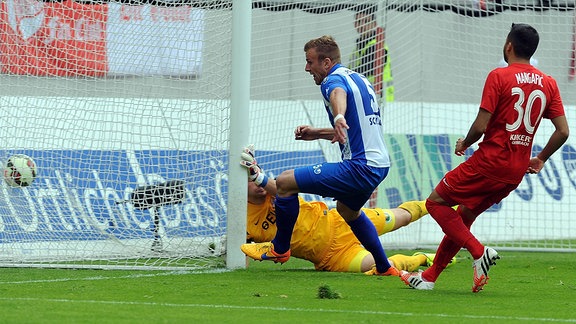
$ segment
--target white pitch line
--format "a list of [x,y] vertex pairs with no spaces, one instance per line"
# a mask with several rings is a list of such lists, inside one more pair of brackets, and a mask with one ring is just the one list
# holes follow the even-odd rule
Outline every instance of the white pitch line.
[[576,319],[539,318],[535,317],[492,316],[474,315],[460,315],[444,314],[422,313],[410,313],[398,312],[376,311],[348,310],[336,309],[317,309],[295,308],[257,306],[245,306],[214,304],[187,304],[165,303],[130,301],[113,301],[91,300],[52,299],[32,298],[16,298],[0,297],[0,300],[11,301],[35,301],[59,303],[85,303],[96,304],[119,305],[157,306],[189,308],[235,309],[256,310],[271,311],[283,311],[325,313],[365,314],[372,315],[390,315],[411,317],[415,316],[422,317],[473,319],[508,320],[535,322],[555,322],[576,323]]
[[228,271],[226,270],[211,270],[209,271],[175,271],[161,272],[149,274],[134,274],[123,276],[102,276],[88,277],[70,278],[48,279],[36,280],[14,281],[0,281],[0,285],[7,284],[18,284],[41,283],[58,282],[81,281],[93,281],[100,280],[123,279],[153,277],[179,275],[199,274],[214,273],[219,273]]
[[[380,315],[415,316],[446,318],[485,319],[528,321],[576,323],[576,319],[537,318],[533,317],[488,316],[484,315],[458,315],[448,314],[414,313],[393,312],[379,311],[345,310],[337,309],[314,309],[292,308],[257,306],[218,305],[208,304],[181,304],[165,303],[122,301],[77,300],[61,299],[21,298],[12,298],[0,297],[0,300],[6,300],[39,301],[63,303],[85,303],[104,304],[158,306],[192,308],[242,309],[280,311],[313,312],[359,314]],[[10,281],[4,282],[0,282],[0,285],[5,284],[20,284],[37,283],[102,280],[123,279],[153,277],[177,275],[198,274],[204,274],[208,272],[224,272],[227,270],[212,270],[208,271],[176,271],[162,272],[147,274],[134,274],[123,276],[101,276],[77,278],[67,278],[43,280]]]

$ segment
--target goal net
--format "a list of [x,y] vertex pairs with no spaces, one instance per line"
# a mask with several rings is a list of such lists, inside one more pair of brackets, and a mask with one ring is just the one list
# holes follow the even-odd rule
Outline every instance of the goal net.
[[19,188],[0,185],[0,259],[3,265],[22,266],[30,265],[87,267],[202,268],[222,265],[225,251],[230,93],[230,50],[231,9],[219,6],[131,5],[115,2],[9,0],[1,2],[0,13],[2,87],[0,139],[3,144],[0,156],[4,162],[13,154],[24,153],[33,158],[38,166],[38,174],[31,186]]
[[[0,185],[0,266],[103,267],[157,269],[225,267],[226,247],[227,233],[244,229],[227,229],[228,175],[237,162],[229,160],[231,100],[232,52],[232,1],[61,1],[5,0],[0,6],[0,63],[1,161],[17,153],[31,156],[38,166],[38,174],[31,186],[19,188]],[[341,46],[343,63],[349,64],[359,35],[354,24],[355,13],[369,7],[382,30],[392,74],[375,81],[382,94],[384,132],[393,163],[389,177],[382,184],[370,205],[395,208],[402,201],[426,198],[443,174],[464,160],[452,154],[454,140],[465,134],[477,111],[483,82],[489,70],[500,64],[503,41],[512,22],[527,22],[537,27],[542,37],[535,64],[558,81],[568,112],[573,106],[574,46],[574,1],[353,1],[349,0],[304,1],[252,1],[249,125],[249,143],[254,143],[259,162],[271,177],[293,167],[340,159],[338,149],[327,142],[294,142],[293,129],[302,123],[322,127],[329,125],[318,88],[304,69],[303,45],[307,40],[326,34],[333,35]],[[472,229],[482,241],[517,249],[574,250],[576,222],[570,215],[575,200],[574,149],[571,139],[538,175],[528,176],[515,192],[480,218]],[[433,247],[443,238],[440,229],[428,216],[417,222],[381,238],[386,247],[404,248]],[[541,149],[552,130],[544,121],[533,149]],[[333,200],[304,194],[306,199],[321,199],[334,206]],[[385,95],[393,85],[393,101]]]
[[[576,95],[574,91],[574,1],[451,1],[292,1],[260,2],[262,9],[253,11],[253,26],[251,138],[259,149],[259,163],[276,176],[281,170],[298,166],[303,155],[307,165],[320,160],[339,160],[339,151],[327,141],[322,143],[293,141],[293,131],[296,125],[307,124],[322,127],[329,126],[319,89],[305,70],[303,46],[308,40],[327,34],[334,36],[340,46],[343,64],[354,66],[353,56],[364,20],[355,22],[356,12],[366,10],[373,13],[378,24],[384,31],[384,41],[391,69],[391,78],[384,77],[374,86],[382,92],[383,129],[392,161],[390,172],[379,188],[373,204],[383,208],[396,207],[403,201],[425,199],[446,172],[462,162],[465,157],[454,156],[453,149],[457,138],[465,136],[478,111],[484,81],[489,71],[506,63],[501,59],[504,41],[512,23],[529,23],[540,32],[540,44],[532,63],[558,81],[569,118]],[[576,250],[576,220],[570,215],[575,206],[574,141],[570,139],[547,163],[544,171],[537,175],[527,175],[520,186],[503,201],[480,216],[472,230],[481,241],[503,249],[571,251]],[[444,234],[432,218],[425,217],[417,222],[381,238],[386,248],[436,248]],[[534,152],[542,149],[553,130],[550,121],[544,120],[534,141]],[[389,96],[386,89],[393,85],[393,96]],[[329,205],[334,206],[333,200],[324,199]]]

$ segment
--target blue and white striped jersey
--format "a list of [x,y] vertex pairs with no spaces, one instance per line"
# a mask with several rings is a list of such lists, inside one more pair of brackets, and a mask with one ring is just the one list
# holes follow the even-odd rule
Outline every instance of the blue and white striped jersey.
[[329,100],[331,92],[336,88],[341,88],[345,90],[347,94],[347,108],[344,116],[349,127],[348,132],[348,140],[344,145],[340,144],[340,148],[343,160],[357,160],[362,162],[369,166],[381,168],[386,167],[390,167],[390,158],[384,141],[380,110],[373,87],[364,76],[345,67],[340,64],[336,64],[331,70],[320,86],[327,112],[330,118],[330,122],[334,127],[333,120],[332,108]]

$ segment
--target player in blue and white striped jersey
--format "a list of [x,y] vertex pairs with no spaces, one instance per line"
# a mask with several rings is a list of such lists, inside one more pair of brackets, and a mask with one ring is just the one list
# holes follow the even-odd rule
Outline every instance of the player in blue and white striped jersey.
[[[337,211],[345,220],[364,247],[375,257],[375,267],[368,273],[375,275],[399,275],[398,270],[391,266],[380,242],[375,227],[361,209],[372,193],[386,176],[390,166],[389,156],[384,143],[380,110],[374,88],[364,76],[342,66],[339,47],[331,36],[324,36],[308,41],[304,47],[306,55],[306,71],[312,75],[316,84],[320,86],[327,113],[333,128],[316,128],[309,126],[298,126],[295,131],[295,140],[309,140],[324,139],[339,143],[342,154],[342,161],[335,163],[323,163],[284,171],[276,180],[277,193],[276,202],[277,232],[275,238],[270,242],[243,245],[242,250],[250,257],[257,260],[269,260],[282,263],[288,261],[290,254],[290,238],[299,213],[298,192],[310,193],[333,198],[337,201]],[[256,167],[250,169],[252,180],[259,186],[266,187],[268,181],[264,173]]]

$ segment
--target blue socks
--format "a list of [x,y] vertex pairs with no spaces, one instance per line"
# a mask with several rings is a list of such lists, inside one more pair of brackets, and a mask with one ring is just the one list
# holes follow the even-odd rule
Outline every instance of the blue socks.
[[275,202],[277,232],[275,238],[271,241],[274,245],[274,251],[277,253],[282,254],[286,252],[290,249],[290,243],[293,229],[298,217],[299,211],[299,204],[298,195],[291,196],[282,198],[277,196]]
[[[299,204],[298,195],[286,197],[276,197],[275,205],[276,215],[277,232],[275,238],[271,241],[274,245],[274,251],[279,254],[287,252],[290,248],[290,243],[293,229],[298,217],[299,211]],[[379,273],[385,272],[390,268],[390,264],[379,239],[378,234],[373,224],[362,210],[359,217],[348,224],[351,228],[353,232],[360,242],[373,256],[376,262],[376,267]]]
[[367,251],[368,250],[373,256],[376,263],[376,269],[381,273],[386,272],[391,266],[380,241],[376,229],[373,224],[362,210],[359,217],[355,220],[348,223],[348,224],[357,238]]

